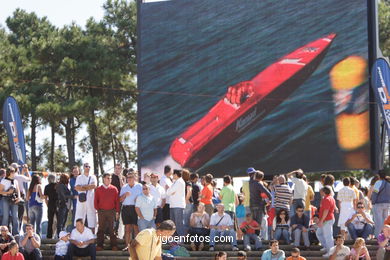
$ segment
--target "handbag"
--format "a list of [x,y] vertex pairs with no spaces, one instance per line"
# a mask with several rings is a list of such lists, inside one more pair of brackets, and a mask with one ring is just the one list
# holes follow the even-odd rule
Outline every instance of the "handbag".
[[[79,193],[78,198],[79,202],[85,202],[87,199],[87,195],[88,191],[84,192],[86,193]],[[89,177],[87,185],[89,185],[90,179],[92,177]]]

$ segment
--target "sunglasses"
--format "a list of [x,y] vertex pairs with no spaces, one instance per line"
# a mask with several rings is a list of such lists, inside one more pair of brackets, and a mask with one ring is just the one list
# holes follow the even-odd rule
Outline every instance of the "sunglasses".
[[88,168],[92,167],[87,165],[85,166],[84,167],[84,168]]
[[359,209],[364,209],[364,207],[360,206],[361,207],[356,207]]
[[303,213],[305,211],[301,210],[296,211],[299,212]]
[[143,188],[143,190],[148,190],[148,188]]

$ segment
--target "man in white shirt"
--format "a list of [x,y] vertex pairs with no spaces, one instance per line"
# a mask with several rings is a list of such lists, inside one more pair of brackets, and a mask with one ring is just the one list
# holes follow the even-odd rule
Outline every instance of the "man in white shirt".
[[294,171],[287,174],[287,177],[290,178],[294,185],[293,194],[293,203],[290,212],[291,217],[295,212],[297,206],[299,205],[305,208],[305,201],[308,187],[307,183],[303,178],[303,172],[301,169]]
[[[172,170],[170,166],[168,165],[167,164],[164,168],[164,174],[161,179],[160,181],[160,185],[167,191],[172,185],[173,184],[171,178],[172,174]],[[169,220],[170,218],[170,204],[169,197],[170,196],[166,195],[166,203],[163,208],[163,220]]]
[[148,228],[155,228],[155,221],[157,213],[157,204],[156,200],[150,193],[150,188],[148,184],[144,182],[142,186],[142,188],[143,194],[139,195],[136,200],[135,209],[138,216],[138,225],[139,231],[141,231]]
[[[92,174],[90,174],[90,166],[87,162],[84,165],[84,173],[79,175],[76,180],[75,184],[75,188],[79,193],[77,204],[76,208],[75,219],[83,219],[83,224],[86,217],[88,226],[92,231],[94,233],[96,225],[96,211],[94,205],[94,191],[97,186],[97,181],[96,177]],[[80,201],[83,196],[82,193],[86,194],[86,201]]]
[[350,254],[350,250],[349,247],[345,246],[344,245],[344,239],[343,235],[337,235],[336,238],[336,246],[332,247],[329,252],[329,260],[344,260],[348,259],[347,256],[348,258]]
[[167,191],[167,196],[169,196],[170,206],[170,216],[171,220],[175,223],[176,227],[176,231],[179,236],[185,235],[184,226],[184,208],[186,207],[185,196],[185,183],[182,178],[182,172],[179,170],[174,170],[173,178],[174,182],[171,187]]
[[152,196],[156,199],[157,207],[157,213],[155,223],[158,226],[163,220],[163,209],[166,203],[166,192],[164,188],[158,183],[159,178],[158,174],[152,172],[151,177],[150,192]]
[[357,208],[356,213],[352,215],[352,216],[345,224],[347,227],[352,240],[356,240],[359,237],[364,238],[362,239],[366,240],[370,234],[373,234],[374,228],[374,223],[370,216],[369,215],[365,213],[365,207],[363,202],[358,202],[357,204]]
[[[230,241],[232,246],[232,251],[238,251],[237,243],[236,238],[236,233],[234,230],[234,225],[230,215],[224,212],[224,204],[217,204],[217,212],[213,214],[210,219],[210,251],[214,251],[214,247],[216,242]],[[222,236],[226,238],[226,240],[217,240],[214,238],[221,238]]]
[[[21,198],[24,200],[26,200],[27,191],[29,182],[31,181],[31,178],[27,164],[24,164],[22,167],[19,165],[17,163],[13,163],[12,162],[11,167],[15,168],[16,171],[14,179],[17,180]],[[25,210],[28,212],[28,203],[23,203],[25,204],[18,204],[18,209],[19,229],[20,229],[23,222],[23,217]],[[20,166],[23,172],[19,172]]]
[[69,258],[73,260],[73,256],[85,257],[86,256],[91,256],[91,260],[96,260],[96,255],[95,236],[90,229],[84,226],[83,219],[76,219],[76,228],[72,230],[70,237],[69,254]]

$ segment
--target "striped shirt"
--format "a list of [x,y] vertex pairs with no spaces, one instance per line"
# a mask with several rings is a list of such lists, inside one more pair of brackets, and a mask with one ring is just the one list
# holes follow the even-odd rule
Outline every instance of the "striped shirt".
[[283,208],[289,210],[290,208],[290,201],[291,201],[293,196],[293,192],[291,188],[286,184],[282,184],[284,185],[276,185],[275,188],[275,208]]

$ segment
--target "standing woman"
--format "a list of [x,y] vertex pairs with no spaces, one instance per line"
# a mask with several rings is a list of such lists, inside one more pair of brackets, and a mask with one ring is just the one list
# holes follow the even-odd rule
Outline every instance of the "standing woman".
[[18,213],[18,203],[20,200],[20,191],[18,186],[18,182],[14,180],[16,170],[12,167],[8,167],[6,173],[6,177],[1,180],[0,185],[0,195],[3,195],[2,202],[3,215],[2,226],[8,226],[9,220],[9,213],[11,210],[12,216],[12,235],[16,235],[19,234]]
[[44,196],[41,184],[41,178],[38,174],[34,174],[28,190],[27,197],[29,207],[28,210],[30,220],[29,223],[33,225],[37,234],[41,237],[41,226],[43,210],[43,200]]
[[65,226],[68,214],[69,209],[72,202],[73,195],[72,194],[68,187],[69,181],[69,176],[66,174],[61,174],[59,182],[56,186],[57,195],[58,199],[58,209],[57,230],[58,236],[61,231],[65,231],[66,227]]
[[73,167],[72,172],[70,176],[70,180],[69,181],[71,189],[71,194],[73,195],[72,202],[72,223],[74,223],[75,219],[76,206],[78,197],[78,193],[75,189],[75,185],[77,177],[80,175],[80,170],[78,166],[76,165],[74,166]]

